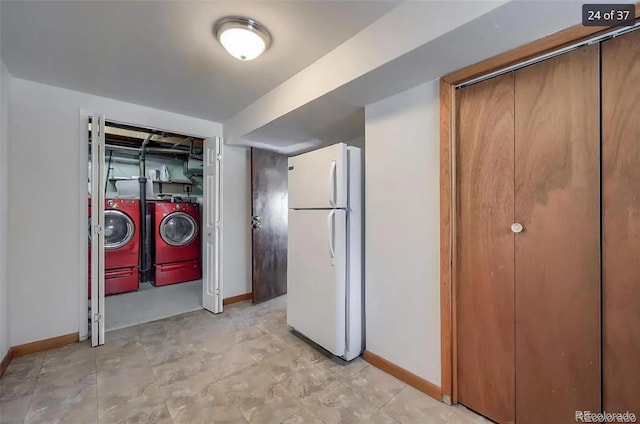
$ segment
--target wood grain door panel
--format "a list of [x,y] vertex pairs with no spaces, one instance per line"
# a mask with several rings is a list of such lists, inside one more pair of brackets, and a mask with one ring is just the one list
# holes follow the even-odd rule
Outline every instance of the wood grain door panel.
[[461,89],[458,94],[458,145],[456,162],[457,176],[457,309],[457,387],[458,401],[476,411],[501,423],[514,423],[514,237],[510,229],[514,212],[513,198],[514,188],[514,91],[513,74],[507,74]]
[[524,231],[515,236],[515,272],[516,418],[517,424],[562,423],[575,422],[575,410],[600,411],[600,229],[599,45],[592,45],[519,70],[515,72],[515,220],[524,226]]
[[252,279],[253,303],[259,303],[286,293],[287,289],[286,279],[287,273],[288,196],[288,183],[287,157],[274,152],[252,148],[251,154],[253,226],[252,233],[252,256],[253,268]]
[[602,52],[603,198],[603,400],[605,411],[630,411],[640,416],[640,87],[640,30],[602,43]]

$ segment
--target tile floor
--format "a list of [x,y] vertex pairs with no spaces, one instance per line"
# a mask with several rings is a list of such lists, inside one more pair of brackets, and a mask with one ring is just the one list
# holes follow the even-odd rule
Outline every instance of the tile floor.
[[461,407],[449,407],[419,392],[359,359],[346,364],[332,360],[287,330],[285,315],[285,296],[256,306],[247,302],[227,307],[224,314],[216,316],[202,310],[108,333],[106,345],[95,349],[85,342],[14,359],[0,383],[0,423],[64,423],[83,424],[98,423],[147,424],[194,423],[303,423],[476,424],[489,422]]
[[202,308],[202,280],[195,281],[158,287],[154,287],[149,283],[141,283],[140,289],[136,291],[109,296],[105,298],[106,321],[105,326],[107,332],[173,316],[181,313],[199,310]]

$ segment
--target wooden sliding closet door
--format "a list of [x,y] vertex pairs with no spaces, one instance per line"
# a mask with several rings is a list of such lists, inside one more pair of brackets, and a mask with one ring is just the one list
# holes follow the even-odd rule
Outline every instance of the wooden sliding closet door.
[[602,50],[603,200],[603,371],[604,409],[609,412],[628,410],[640,416],[640,48],[640,30],[602,43]]
[[507,74],[461,89],[458,94],[458,144],[456,165],[457,173],[457,329],[457,387],[458,401],[476,411],[501,423],[514,423],[514,417],[514,235],[509,229],[513,220],[514,102],[513,74]]
[[524,226],[524,231],[515,235],[516,420],[518,424],[563,423],[575,422],[575,410],[599,411],[601,406],[600,343],[600,199],[599,58],[599,45],[592,45],[522,69],[515,72],[515,220]]

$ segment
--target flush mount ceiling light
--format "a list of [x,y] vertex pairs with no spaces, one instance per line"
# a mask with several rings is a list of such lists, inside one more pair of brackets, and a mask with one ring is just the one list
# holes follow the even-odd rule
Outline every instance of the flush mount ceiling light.
[[213,30],[216,37],[229,54],[238,59],[243,61],[247,61],[255,59],[267,49],[268,49],[271,43],[271,37],[267,29],[255,20],[249,18],[237,16],[230,16],[222,18],[215,23]]

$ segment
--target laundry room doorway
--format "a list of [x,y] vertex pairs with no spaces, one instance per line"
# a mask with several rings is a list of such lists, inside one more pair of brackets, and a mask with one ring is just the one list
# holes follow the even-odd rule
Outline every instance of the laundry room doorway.
[[209,138],[144,127],[108,120],[102,115],[81,113],[81,129],[88,142],[82,166],[86,171],[88,186],[82,190],[87,194],[87,225],[80,225],[88,241],[87,267],[81,290],[81,313],[85,315],[88,307],[87,334],[95,347],[104,344],[106,332],[202,309],[215,313],[222,312],[221,273],[222,269],[222,140],[218,137]]

